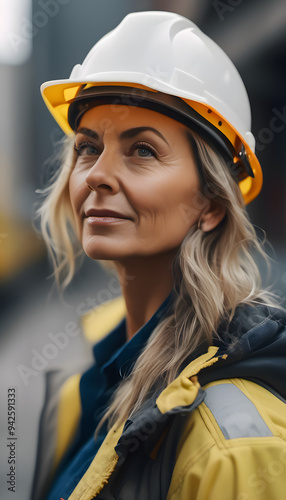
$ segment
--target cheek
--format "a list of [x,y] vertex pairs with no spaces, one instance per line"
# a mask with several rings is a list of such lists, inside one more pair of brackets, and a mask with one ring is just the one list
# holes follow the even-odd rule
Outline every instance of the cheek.
[[140,233],[142,237],[152,234],[165,239],[165,233],[172,234],[179,240],[197,221],[203,207],[203,201],[199,189],[199,184],[196,179],[190,175],[161,175],[157,178],[154,176],[146,182],[141,182],[136,185],[133,182],[133,189],[129,191],[129,200],[137,212],[139,217]]
[[197,186],[187,190],[182,189],[180,198],[178,198],[177,209],[178,222],[181,221],[182,225],[185,225],[187,229],[191,228],[198,220],[203,210],[206,206],[207,200],[202,194]]
[[84,200],[86,190],[84,185],[83,184],[79,174],[75,172],[72,172],[70,176],[69,183],[69,193],[71,205],[73,209],[75,216],[78,216],[82,204]]
[[175,208],[179,219],[178,224],[180,220],[190,228],[197,220],[206,203],[206,199],[202,195],[200,189],[200,181],[194,163],[190,161],[182,162],[181,170],[175,177],[173,180],[170,191],[170,202]]
[[82,206],[85,199],[87,195],[86,191],[86,187],[81,181],[78,174],[73,172],[70,177],[69,182],[69,193],[70,201],[74,217],[76,228],[76,232],[79,239],[81,239],[82,233]]
[[199,186],[195,179],[190,176],[182,175],[181,176],[172,178],[168,183],[161,185],[160,194],[154,198],[154,203],[156,203],[160,212],[165,219],[172,221],[180,228],[190,228],[195,223],[201,212],[205,203],[200,193]]

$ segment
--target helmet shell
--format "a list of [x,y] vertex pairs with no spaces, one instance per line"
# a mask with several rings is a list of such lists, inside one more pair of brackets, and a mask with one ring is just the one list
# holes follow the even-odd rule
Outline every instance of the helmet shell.
[[[222,49],[199,29],[193,22],[175,13],[159,11],[129,13],[116,28],[107,34],[94,45],[82,63],[75,65],[68,79],[45,82],[41,87],[43,97],[50,111],[65,133],[71,132],[68,120],[68,107],[84,84],[107,84],[137,86],[180,97],[208,119],[236,145],[238,139],[243,144],[249,159],[255,177],[243,179],[244,187],[243,195],[247,203],[259,193],[262,183],[262,175],[259,163],[254,153],[255,141],[251,131],[251,113],[248,96],[242,80],[234,65]],[[208,114],[212,111],[212,117]]]

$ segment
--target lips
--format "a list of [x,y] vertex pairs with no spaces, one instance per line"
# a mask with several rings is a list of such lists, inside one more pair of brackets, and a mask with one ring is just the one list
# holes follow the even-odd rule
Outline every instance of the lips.
[[131,220],[132,219],[128,216],[112,210],[106,209],[90,209],[85,212],[85,217],[112,217],[116,218],[129,219]]

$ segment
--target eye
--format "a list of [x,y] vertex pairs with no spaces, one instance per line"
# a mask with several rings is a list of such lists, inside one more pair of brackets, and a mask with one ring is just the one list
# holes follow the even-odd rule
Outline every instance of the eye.
[[137,147],[138,155],[144,157],[153,156],[152,152],[149,149],[145,147],[139,147],[138,149]]
[[142,158],[149,158],[156,157],[156,153],[152,146],[148,144],[144,143],[136,143],[133,147],[131,151],[132,152],[137,151],[137,155]]
[[80,142],[79,146],[74,145],[74,149],[76,152],[78,156],[95,156],[99,154],[99,151],[97,147],[89,142],[86,141],[81,143]]

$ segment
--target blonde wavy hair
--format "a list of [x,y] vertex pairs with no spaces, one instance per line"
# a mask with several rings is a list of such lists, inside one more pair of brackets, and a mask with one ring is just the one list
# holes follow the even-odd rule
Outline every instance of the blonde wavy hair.
[[[222,318],[230,321],[238,305],[263,303],[269,306],[278,306],[278,302],[273,294],[267,289],[263,289],[260,272],[256,262],[257,255],[261,257],[269,267],[269,260],[246,213],[244,201],[238,185],[224,159],[196,134],[188,130],[191,145],[197,149],[196,153],[201,166],[204,182],[202,189],[202,196],[209,199],[214,199],[226,208],[226,217],[214,230],[206,233],[196,226],[188,231],[173,262],[174,288],[175,292],[173,307],[167,316],[162,319],[152,333],[145,348],[138,358],[131,372],[122,382],[117,389],[108,410],[100,421],[97,432],[105,420],[109,420],[109,428],[115,422],[122,423],[132,414],[136,412],[152,392],[159,379],[163,388],[175,378],[181,365],[198,348],[203,345],[211,345],[217,336],[217,329]],[[74,275],[76,258],[82,251],[75,235],[75,224],[69,197],[69,177],[76,160],[73,148],[74,135],[66,139],[62,154],[62,164],[61,168],[49,187],[44,190],[45,199],[38,211],[41,221],[41,231],[52,259],[56,281],[66,288]]]

